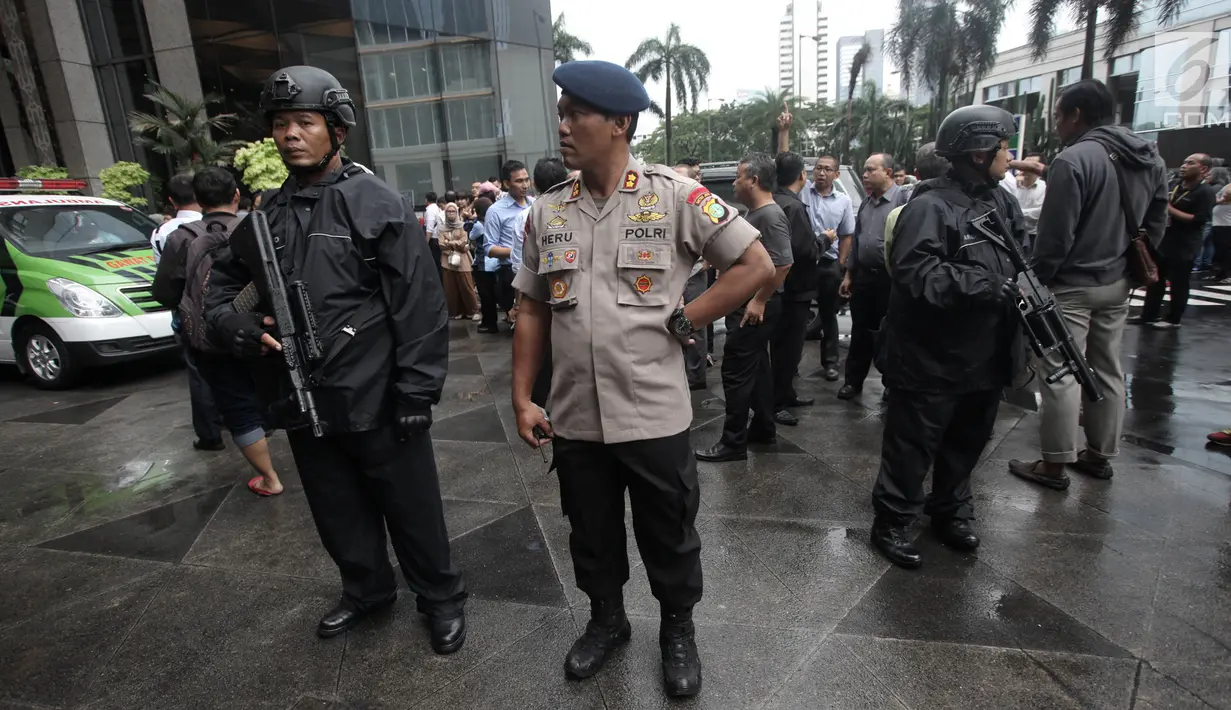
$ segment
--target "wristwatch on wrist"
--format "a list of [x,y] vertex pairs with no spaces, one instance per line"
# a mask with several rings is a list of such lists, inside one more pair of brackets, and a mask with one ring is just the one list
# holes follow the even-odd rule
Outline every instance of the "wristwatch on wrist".
[[672,314],[668,322],[669,328],[673,335],[682,341],[686,343],[694,331],[691,321],[685,316],[683,308],[677,308]]

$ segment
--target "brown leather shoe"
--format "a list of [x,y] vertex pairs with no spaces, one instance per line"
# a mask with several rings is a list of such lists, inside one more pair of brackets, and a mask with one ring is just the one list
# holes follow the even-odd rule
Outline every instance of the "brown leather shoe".
[[1070,480],[1067,474],[1062,473],[1058,476],[1046,473],[1043,469],[1043,462],[1039,460],[1031,462],[1025,462],[1012,459],[1009,463],[1009,470],[1011,474],[1019,478],[1059,491],[1064,491],[1070,486]]

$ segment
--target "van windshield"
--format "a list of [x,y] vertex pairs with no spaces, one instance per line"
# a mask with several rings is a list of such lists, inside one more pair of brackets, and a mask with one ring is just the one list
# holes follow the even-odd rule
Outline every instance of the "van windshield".
[[137,248],[149,247],[155,223],[144,215],[125,207],[106,205],[84,206],[30,206],[0,209],[0,232],[21,251],[32,256],[53,258]]

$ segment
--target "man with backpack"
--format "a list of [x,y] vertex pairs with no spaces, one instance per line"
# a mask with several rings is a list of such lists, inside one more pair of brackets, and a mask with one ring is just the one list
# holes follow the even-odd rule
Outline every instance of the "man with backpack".
[[270,496],[282,493],[283,487],[273,466],[265,433],[264,408],[259,401],[255,384],[247,368],[240,367],[226,349],[218,346],[208,335],[203,301],[214,261],[227,250],[230,233],[238,222],[239,191],[232,175],[222,167],[210,167],[193,176],[193,190],[203,211],[202,220],[183,224],[167,237],[154,281],[153,294],[163,305],[176,309],[182,339],[191,359],[210,390],[223,420],[235,443],[258,475],[248,481],[248,488],[257,495]]

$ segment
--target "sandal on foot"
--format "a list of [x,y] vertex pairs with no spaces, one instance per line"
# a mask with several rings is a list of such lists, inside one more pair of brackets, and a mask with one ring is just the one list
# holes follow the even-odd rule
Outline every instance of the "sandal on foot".
[[1070,486],[1070,480],[1066,473],[1056,476],[1048,475],[1040,470],[1042,464],[1041,460],[1027,462],[1012,460],[1009,464],[1009,470],[1011,474],[1019,478],[1059,491],[1064,491]]
[[255,476],[247,482],[247,486],[250,491],[255,494],[262,497],[270,497],[280,495],[283,491],[273,492],[262,489],[258,487],[263,479],[261,476]]

